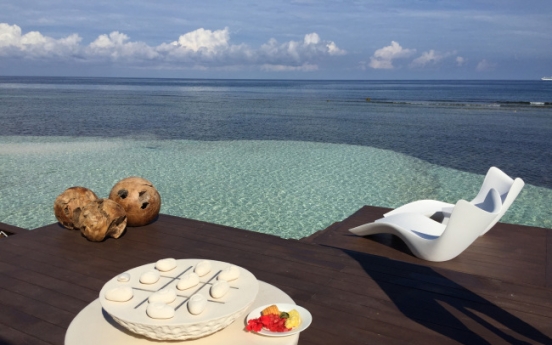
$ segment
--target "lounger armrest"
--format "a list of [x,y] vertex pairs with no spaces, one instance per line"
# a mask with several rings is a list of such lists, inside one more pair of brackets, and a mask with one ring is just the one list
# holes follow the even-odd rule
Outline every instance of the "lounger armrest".
[[418,213],[399,213],[376,220],[375,223],[383,223],[400,227],[404,229],[409,230],[418,235],[423,237],[425,235],[435,237],[441,236],[446,227],[446,226],[423,215]]
[[455,205],[437,200],[419,200],[404,205],[384,214],[384,217],[388,217],[392,215],[403,213],[414,213],[423,215],[427,217],[431,216],[437,212],[441,212],[450,214]]

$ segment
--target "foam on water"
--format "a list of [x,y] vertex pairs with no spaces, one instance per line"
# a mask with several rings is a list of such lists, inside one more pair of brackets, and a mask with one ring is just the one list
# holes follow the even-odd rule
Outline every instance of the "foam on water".
[[[91,188],[99,197],[107,197],[112,186],[121,178],[137,175],[152,181],[162,196],[162,213],[206,221],[280,236],[286,238],[302,238],[345,218],[364,205],[395,207],[414,200],[425,199],[437,199],[453,203],[462,198],[470,200],[476,195],[484,176],[433,165],[416,158],[386,150],[360,146],[289,141],[209,141],[134,139],[105,139],[54,137],[0,137],[0,222],[30,229],[56,222],[53,212],[53,203],[56,197],[68,187],[79,185]],[[552,210],[549,206],[552,190],[527,184],[502,221],[506,222],[552,228]]]

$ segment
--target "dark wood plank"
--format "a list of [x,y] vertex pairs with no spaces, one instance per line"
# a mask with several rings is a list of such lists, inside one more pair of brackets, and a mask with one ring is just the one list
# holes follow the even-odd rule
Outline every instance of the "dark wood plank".
[[[161,219],[164,224],[170,224],[174,226],[164,226],[159,228],[158,231],[163,232],[169,232],[173,234],[178,234],[183,229],[187,236],[212,237],[218,238],[235,243],[240,243],[246,245],[251,241],[256,241],[260,249],[269,248],[284,253],[288,252],[287,247],[290,242],[299,242],[295,240],[284,239],[276,236],[252,232],[244,230],[197,221],[187,219],[181,223],[178,218],[170,216],[165,216]],[[308,247],[303,247],[304,251],[310,255],[333,256],[341,256],[340,251],[329,251],[318,246],[310,246]],[[229,231],[233,236],[228,236]],[[330,260],[336,260],[334,257]]]
[[19,294],[27,298],[49,304],[61,310],[68,311],[74,316],[90,302],[80,299],[66,295],[59,291],[44,288],[43,286],[34,284],[17,279],[0,273],[0,288],[4,290]]
[[[443,344],[488,343],[497,344],[520,343],[552,343],[552,289],[547,287],[550,256],[546,249],[551,243],[546,229],[500,226],[474,244],[462,259],[439,265],[428,264],[412,256],[401,241],[392,238],[368,239],[348,235],[348,227],[379,218],[386,208],[363,207],[350,217],[307,239],[297,241],[204,222],[163,215],[154,223],[138,228],[129,228],[123,237],[98,243],[89,242],[76,231],[68,231],[56,224],[8,237],[0,241],[0,331],[5,330],[7,343],[61,344],[69,322],[79,311],[96,298],[104,282],[122,271],[167,257],[184,258],[204,258],[231,262],[250,270],[260,280],[276,285],[313,314],[314,322],[300,337],[300,344]],[[518,236],[513,231],[526,231],[536,237]],[[502,262],[511,263],[511,267],[504,269],[496,268]]]
[[27,232],[28,230],[18,227],[0,222],[0,231],[2,231],[6,233],[8,235],[12,235],[16,234],[23,233]]
[[3,305],[12,307],[29,315],[31,315],[43,320],[47,320],[53,324],[64,328],[68,327],[74,317],[73,313],[59,308],[58,305],[54,306],[39,299],[33,299],[19,293],[0,288],[0,300]]
[[39,318],[27,314],[14,307],[4,304],[0,300],[0,324],[8,325],[19,332],[43,340],[48,343],[55,344],[62,344],[65,336],[65,328],[58,326],[52,324]]
[[552,288],[552,231],[548,231],[547,233],[547,237],[546,241],[547,249],[546,254],[547,252],[546,265],[546,287],[551,288]]
[[10,270],[6,272],[2,272],[3,275],[47,289],[55,291],[59,291],[68,296],[70,296],[83,301],[89,301],[95,299],[97,296],[97,291],[92,289],[80,286],[81,287],[76,287],[69,281],[51,277],[46,274],[28,270],[25,270],[18,267],[17,269]]
[[33,336],[29,335],[25,333],[15,329],[7,325],[0,323],[0,345],[18,345],[22,344],[29,345],[45,345],[52,344]]

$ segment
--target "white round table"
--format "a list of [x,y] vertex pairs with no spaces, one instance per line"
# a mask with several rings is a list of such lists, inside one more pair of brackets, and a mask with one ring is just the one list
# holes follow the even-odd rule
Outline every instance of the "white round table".
[[280,303],[295,303],[290,297],[275,286],[259,281],[259,291],[257,297],[245,314],[223,330],[199,339],[179,341],[165,341],[154,340],[132,333],[115,322],[108,313],[103,310],[98,298],[84,308],[72,321],[66,333],[65,340],[65,345],[135,345],[160,343],[173,344],[204,345],[213,345],[217,344],[234,345],[297,345],[300,334],[278,337],[264,336],[245,331],[245,319],[251,310],[267,304]]

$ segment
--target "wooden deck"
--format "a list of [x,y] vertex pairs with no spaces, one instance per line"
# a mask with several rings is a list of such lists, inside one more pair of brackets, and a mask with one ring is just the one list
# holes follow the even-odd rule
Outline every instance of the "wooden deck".
[[129,228],[124,236],[117,240],[109,239],[101,243],[88,242],[79,232],[66,230],[55,224],[31,231],[27,231],[0,224],[0,229],[15,234],[5,238],[0,238],[0,344],[63,344],[65,333],[70,323],[79,311],[95,299],[104,283],[122,271],[167,257],[184,258],[204,258],[229,262],[248,268],[258,279],[277,286],[312,313],[314,320],[311,326],[301,334],[299,344],[552,344],[552,230],[499,223],[458,258],[444,263],[429,263],[413,257],[399,239],[383,235],[361,238],[348,234],[348,228],[379,218],[386,209],[365,206],[347,219],[303,240],[287,240],[268,235],[171,216],[161,215],[157,221],[145,227]]

